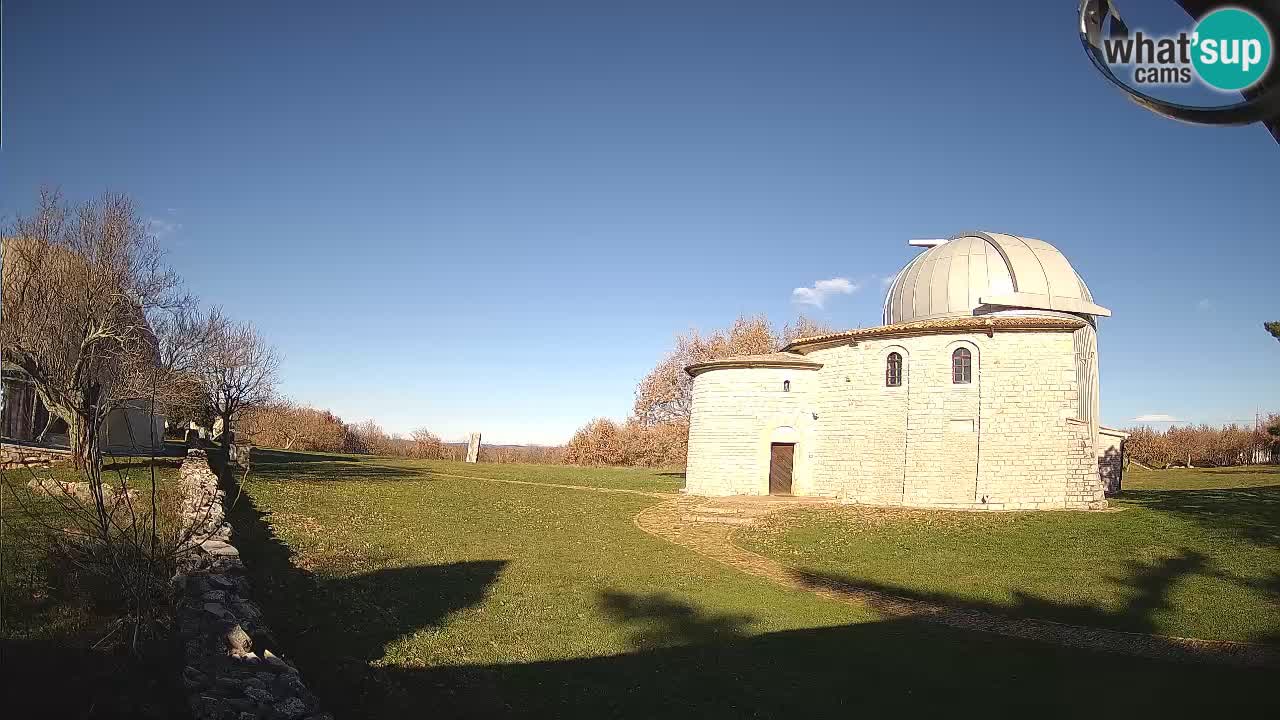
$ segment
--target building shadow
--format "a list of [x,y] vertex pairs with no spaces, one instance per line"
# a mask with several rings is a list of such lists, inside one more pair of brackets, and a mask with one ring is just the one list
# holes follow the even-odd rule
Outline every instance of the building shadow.
[[507,562],[500,560],[471,561],[427,566],[392,567],[348,577],[325,577],[298,566],[292,550],[278,538],[249,493],[239,493],[235,478],[227,472],[221,458],[211,453],[228,498],[236,498],[226,515],[253,587],[252,597],[263,607],[271,633],[253,633],[256,646],[273,648],[301,668],[308,685],[332,706],[344,708],[381,705],[380,697],[388,689],[384,672],[372,664],[385,654],[387,646],[408,633],[442,625],[453,612],[482,603]]
[[634,628],[629,642],[637,650],[682,645],[718,642],[746,637],[748,627],[755,618],[745,614],[706,613],[663,592],[643,596],[616,591],[607,591],[600,594],[599,605],[604,615],[619,624]]

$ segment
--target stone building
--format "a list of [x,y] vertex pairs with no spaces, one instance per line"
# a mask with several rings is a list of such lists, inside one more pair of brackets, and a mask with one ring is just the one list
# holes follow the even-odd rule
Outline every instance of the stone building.
[[[3,406],[0,410],[0,442],[16,442],[64,449],[68,444],[67,424],[48,411],[25,372],[5,362],[0,385],[3,389]],[[151,403],[144,400],[124,401],[109,412],[103,423],[99,441],[104,452],[111,454],[127,454],[151,452],[163,447],[165,428],[165,416],[151,412]]]
[[857,503],[967,509],[1092,509],[1104,507],[1107,490],[1117,490],[1124,433],[1099,426],[1096,319],[1111,313],[1095,303],[1084,282],[1057,248],[1042,241],[997,233],[971,232],[946,240],[912,242],[927,249],[904,267],[887,292],[881,326],[795,340],[778,353],[721,359],[689,366],[693,389],[686,491],[697,495],[784,494],[830,497]]

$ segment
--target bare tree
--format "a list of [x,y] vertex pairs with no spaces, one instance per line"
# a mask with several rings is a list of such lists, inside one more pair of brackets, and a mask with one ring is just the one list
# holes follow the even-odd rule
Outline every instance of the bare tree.
[[779,336],[779,345],[782,346],[799,339],[829,334],[836,332],[834,328],[813,320],[801,314],[795,321],[784,326]]
[[278,377],[279,358],[274,348],[261,337],[251,323],[234,323],[224,318],[216,310],[211,313],[209,339],[197,362],[195,374],[205,406],[210,414],[221,421],[224,446],[234,441],[234,427],[241,414],[248,409],[263,406],[272,401]]
[[[138,652],[140,639],[152,635],[163,623],[175,559],[191,545],[192,534],[178,526],[170,485],[156,482],[157,458],[144,463],[141,478],[132,461],[103,466],[99,442],[100,431],[110,412],[126,403],[143,403],[150,410],[189,403],[195,388],[190,374],[208,342],[208,318],[197,313],[193,299],[182,292],[177,275],[161,262],[161,251],[125,195],[105,194],[95,200],[71,207],[57,192],[42,191],[35,213],[17,220],[4,237],[3,322],[0,332],[4,360],[21,370],[51,413],[67,422],[78,481],[54,471],[43,477],[33,468],[18,468],[2,472],[7,492],[41,531],[35,539],[70,564],[72,572],[93,576],[87,586],[101,589],[124,608],[111,633],[131,636],[130,647]],[[161,438],[150,437],[147,446],[153,450]],[[23,472],[30,474],[30,483],[21,483]],[[115,482],[103,476],[114,470]],[[47,503],[59,504],[52,513]]]
[[34,213],[17,219],[4,240],[3,325],[0,330],[4,359],[24,371],[45,406],[68,425],[69,441],[77,467],[84,469],[99,461],[98,432],[109,412],[126,401],[167,395],[174,387],[175,367],[165,363],[189,357],[189,338],[177,338],[193,326],[183,318],[194,302],[181,291],[180,278],[162,262],[162,252],[126,195],[110,193],[73,207],[56,191],[42,190]]
[[414,457],[436,459],[441,457],[443,445],[439,437],[426,427],[420,427],[411,432],[412,445],[411,450]]

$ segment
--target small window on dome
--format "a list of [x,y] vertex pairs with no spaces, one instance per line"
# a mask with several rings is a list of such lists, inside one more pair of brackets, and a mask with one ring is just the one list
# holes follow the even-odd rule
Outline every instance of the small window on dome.
[[969,349],[962,347],[956,349],[952,355],[952,366],[953,384],[967,384],[972,382],[972,355]]
[[898,352],[893,352],[888,355],[886,362],[886,368],[885,385],[888,387],[900,387],[902,384],[902,357]]
[[791,380],[784,380],[783,385],[783,392],[789,392],[791,387]]

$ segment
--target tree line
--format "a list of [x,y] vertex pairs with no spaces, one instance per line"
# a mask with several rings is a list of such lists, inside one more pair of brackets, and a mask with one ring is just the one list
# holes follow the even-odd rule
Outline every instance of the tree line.
[[[251,445],[291,450],[371,454],[419,459],[464,460],[467,444],[443,442],[437,434],[424,427],[413,430],[407,436],[387,432],[374,420],[348,424],[334,413],[284,399],[277,399],[248,410],[239,423],[240,439]],[[509,463],[517,462],[559,464],[564,462],[564,446],[483,446],[481,452],[481,461]]]
[[1270,414],[1266,419],[1253,427],[1231,424],[1217,427],[1204,424],[1197,426],[1175,426],[1162,430],[1145,427],[1134,428],[1125,442],[1126,459],[1154,469],[1166,469],[1174,467],[1221,467],[1237,465],[1272,463],[1280,453],[1280,414]]

